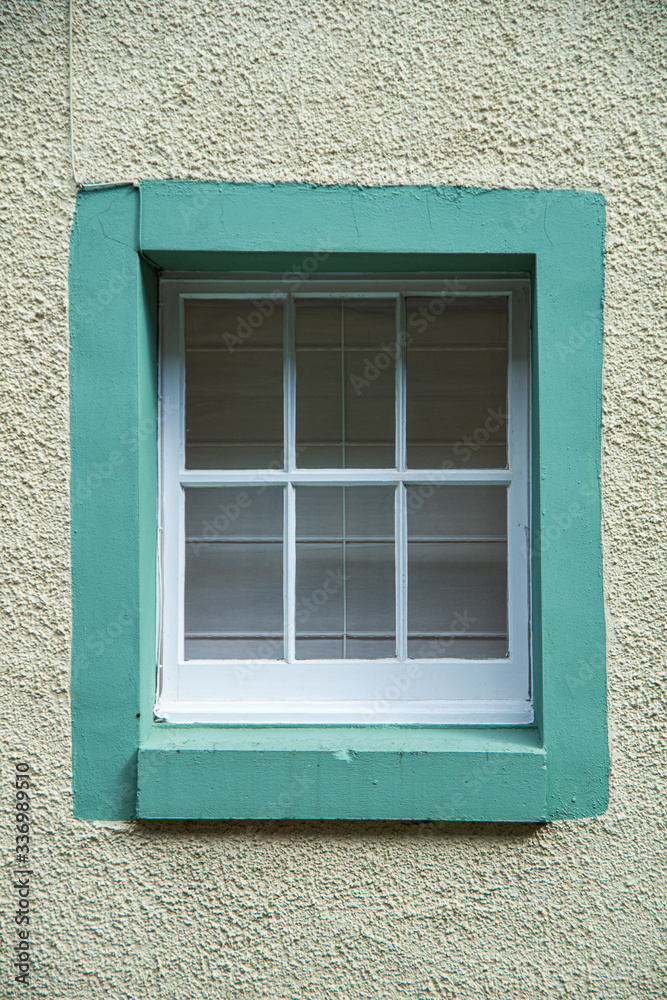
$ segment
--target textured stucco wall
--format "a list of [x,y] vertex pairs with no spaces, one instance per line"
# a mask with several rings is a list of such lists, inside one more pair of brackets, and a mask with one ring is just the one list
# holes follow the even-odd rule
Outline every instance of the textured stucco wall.
[[[666,990],[664,757],[665,629],[665,325],[667,9],[657,1],[586,2],[315,0],[307,6],[269,0],[224,5],[210,0],[81,0],[75,4],[75,141],[79,173],[88,180],[182,177],[379,184],[400,183],[573,187],[602,191],[607,199],[608,229],[604,420],[604,527],[613,775],[611,808],[603,818],[539,828],[484,825],[323,824],[93,824],[71,819],[68,692],[69,594],[68,503],[67,258],[74,199],[68,144],[66,9],[63,3],[7,0],[0,9],[2,156],[0,179],[2,343],[2,752],[3,892],[9,892],[9,760],[18,755],[34,765],[35,965],[32,994],[44,998],[301,998],[490,997],[660,998]],[[8,957],[15,936],[6,910],[0,997],[14,996]]]

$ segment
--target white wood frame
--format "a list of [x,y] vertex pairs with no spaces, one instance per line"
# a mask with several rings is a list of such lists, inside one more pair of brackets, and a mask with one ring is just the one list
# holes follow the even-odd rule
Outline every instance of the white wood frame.
[[[414,279],[405,276],[368,280],[354,275],[306,281],[300,290],[289,293],[279,277],[236,279],[166,275],[161,279],[160,454],[160,591],[162,632],[159,644],[157,718],[171,723],[244,724],[526,724],[533,721],[531,690],[529,545],[530,447],[530,285],[527,278],[473,278],[460,275],[457,297],[507,296],[509,309],[508,436],[508,469],[406,470],[404,437],[397,433],[397,469],[297,470],[295,459],[295,369],[293,351],[293,303],[295,298],[336,296],[397,299],[397,429],[405,422],[405,343],[399,344],[406,296],[450,296],[454,275]],[[295,660],[295,485],[316,484],[397,486],[396,533],[397,658],[376,660]],[[407,660],[407,545],[406,486],[412,484],[505,485],[508,489],[508,604],[509,658]],[[285,545],[284,550],[285,660],[184,660],[184,487],[250,486],[254,484],[281,485],[285,490]],[[285,303],[285,471],[189,471],[184,469],[184,301],[188,298],[262,299],[270,296]]]

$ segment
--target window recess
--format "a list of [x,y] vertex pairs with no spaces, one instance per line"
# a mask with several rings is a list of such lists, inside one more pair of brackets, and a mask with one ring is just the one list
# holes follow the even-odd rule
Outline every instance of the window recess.
[[532,722],[529,619],[529,287],[527,279],[474,279],[340,276],[308,282],[288,293],[279,279],[185,279],[167,275],[161,282],[161,437],[162,638],[157,718],[184,723],[522,724]]

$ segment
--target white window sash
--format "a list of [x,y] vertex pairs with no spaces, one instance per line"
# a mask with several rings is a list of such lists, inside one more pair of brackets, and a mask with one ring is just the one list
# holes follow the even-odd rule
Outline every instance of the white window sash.
[[[161,280],[160,449],[160,620],[162,624],[156,717],[169,723],[246,724],[318,723],[365,724],[526,724],[534,720],[531,695],[529,541],[530,370],[529,363],[530,289],[526,278],[458,279],[456,296],[507,296],[509,303],[508,348],[508,469],[406,470],[404,436],[397,431],[405,424],[405,344],[396,357],[397,469],[302,470],[296,469],[293,317],[295,297],[398,298],[396,337],[405,327],[404,303],[406,295],[451,295],[438,280],[387,279],[371,281],[357,278],[310,281],[295,293],[279,292],[280,278],[244,282],[217,277],[189,279],[174,275]],[[408,484],[505,485],[508,491],[508,600],[509,658],[480,660],[467,659],[407,660],[407,543],[405,489]],[[397,657],[385,660],[295,660],[295,590],[296,536],[294,486],[301,484],[396,486],[396,545]],[[184,487],[251,486],[259,483],[284,487],[284,660],[184,660],[184,595],[185,561]],[[185,470],[184,302],[188,298],[257,300],[270,294],[285,304],[284,378],[285,470]]]

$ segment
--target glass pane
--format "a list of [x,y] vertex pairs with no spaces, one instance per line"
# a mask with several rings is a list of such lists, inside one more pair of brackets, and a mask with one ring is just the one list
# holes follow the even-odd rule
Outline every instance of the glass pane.
[[186,564],[185,577],[185,659],[229,659],[240,658],[279,659],[283,657],[283,488],[211,488],[190,488],[185,491]]
[[435,296],[406,299],[408,341],[406,367],[407,459],[409,468],[505,468],[507,461],[506,437],[507,427],[507,298],[476,297],[448,299]]
[[300,468],[393,468],[395,464],[394,426],[395,420],[395,302],[391,300],[330,299],[296,299],[296,431],[297,461]]
[[505,487],[439,486],[417,486],[408,488],[408,655],[413,658],[499,658],[507,656],[507,491]]
[[507,531],[506,486],[475,486],[465,485],[437,486],[426,484],[407,487],[408,538],[416,541],[433,536],[437,538],[450,537],[460,540],[472,536],[492,537],[496,540],[505,540]]
[[296,654],[298,659],[394,657],[395,651],[394,487],[330,487],[296,486]]
[[186,426],[186,469],[283,468],[283,304],[269,300],[193,300],[185,300]]

